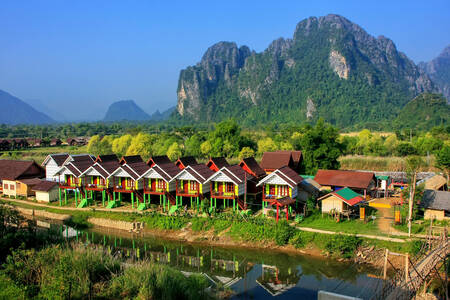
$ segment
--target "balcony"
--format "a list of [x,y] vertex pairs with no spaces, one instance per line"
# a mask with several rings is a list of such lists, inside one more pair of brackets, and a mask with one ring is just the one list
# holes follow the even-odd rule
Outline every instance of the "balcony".
[[231,199],[235,198],[235,196],[234,192],[224,192],[214,191],[215,190],[211,191],[211,197],[214,198],[227,199]]
[[121,192],[130,193],[134,191],[135,190],[134,185],[115,185],[114,188],[114,192]]
[[176,192],[177,197],[178,196],[191,197],[198,197],[199,195],[199,191],[195,190],[186,189],[182,189],[178,188]]
[[103,190],[107,188],[106,184],[102,184],[88,183],[89,184],[85,184],[85,188],[88,190]]
[[145,187],[144,189],[144,193],[149,194],[161,195],[165,194],[166,190],[165,188],[159,188]]

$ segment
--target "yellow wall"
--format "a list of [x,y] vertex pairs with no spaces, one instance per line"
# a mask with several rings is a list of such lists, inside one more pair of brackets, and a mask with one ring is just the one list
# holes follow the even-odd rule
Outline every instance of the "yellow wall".
[[426,209],[424,213],[424,219],[429,219],[442,220],[446,219],[444,211],[438,210]]
[[334,210],[337,212],[343,212],[344,208],[344,203],[342,200],[337,197],[332,195],[332,196],[326,198],[322,200],[322,213],[328,213]]

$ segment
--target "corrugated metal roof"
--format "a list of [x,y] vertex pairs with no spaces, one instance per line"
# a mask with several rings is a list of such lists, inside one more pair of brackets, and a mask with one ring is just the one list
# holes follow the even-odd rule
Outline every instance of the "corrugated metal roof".
[[367,189],[372,181],[375,177],[374,173],[370,172],[347,171],[337,170],[319,170],[314,178],[316,182],[323,186],[331,186],[346,187],[363,189]]
[[421,207],[430,209],[441,210],[450,211],[450,192],[445,191],[429,190],[425,190],[420,204]]

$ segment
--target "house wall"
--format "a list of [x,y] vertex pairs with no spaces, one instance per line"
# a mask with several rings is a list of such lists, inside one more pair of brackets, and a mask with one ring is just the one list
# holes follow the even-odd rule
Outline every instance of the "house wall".
[[58,189],[56,188],[54,188],[48,192],[38,191],[34,192],[36,193],[36,200],[39,201],[46,202],[50,202],[57,201],[58,199]]
[[19,181],[16,181],[16,195],[21,196],[26,196],[24,197],[30,196],[34,194],[32,191],[30,186]]
[[445,219],[445,212],[442,210],[425,209],[424,214],[424,219],[428,219],[443,220]]
[[61,182],[64,180],[64,176],[62,175],[55,175],[55,174],[60,168],[57,164],[53,159],[50,159],[48,163],[47,163],[45,167],[46,175],[46,179],[49,180],[60,182]]
[[17,194],[16,193],[16,183],[15,181],[7,180],[3,180],[3,194],[9,196],[14,196],[14,198]]
[[340,199],[339,198],[332,195],[332,196],[329,197],[322,200],[322,213],[328,213],[334,210],[335,211],[341,213],[343,212],[344,208],[344,202]]

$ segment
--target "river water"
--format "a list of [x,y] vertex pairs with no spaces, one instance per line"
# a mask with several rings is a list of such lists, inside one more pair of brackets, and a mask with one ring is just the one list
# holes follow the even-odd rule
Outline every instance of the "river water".
[[354,264],[350,262],[340,262],[335,260],[268,250],[208,246],[185,243],[157,237],[106,229],[98,227],[82,231],[77,231],[72,228],[58,224],[52,224],[39,221],[39,225],[43,227],[52,228],[68,239],[85,244],[99,244],[103,245],[113,252],[126,258],[145,259],[168,265],[183,272],[187,276],[193,273],[199,273],[206,277],[212,285],[219,284],[229,287],[234,293],[231,299],[317,299],[318,291],[325,291],[369,300],[376,290],[381,288],[382,282],[375,274],[379,275],[380,271],[374,268]]

